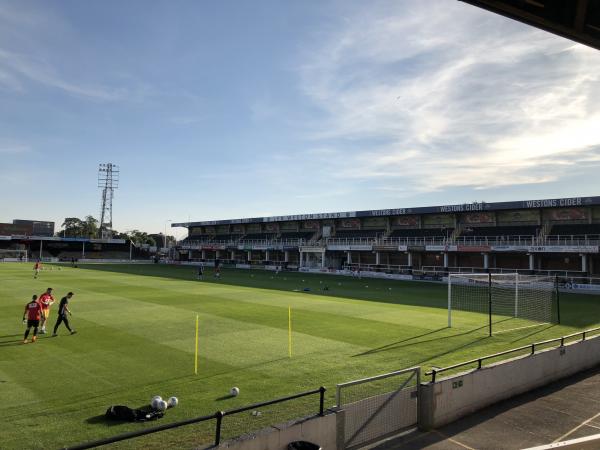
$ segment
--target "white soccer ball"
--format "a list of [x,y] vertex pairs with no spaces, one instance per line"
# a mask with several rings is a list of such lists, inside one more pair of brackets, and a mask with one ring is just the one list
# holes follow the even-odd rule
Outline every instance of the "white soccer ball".
[[168,407],[171,408],[176,407],[178,404],[178,398],[173,396],[169,398],[167,402]]
[[164,411],[167,409],[168,405],[166,401],[162,400],[161,399],[158,403],[157,408],[154,408],[160,411]]
[[231,387],[230,394],[232,396],[238,396],[240,392],[239,388],[237,387],[233,387],[232,389]]
[[153,409],[158,409],[158,406],[161,401],[163,401],[161,396],[154,396],[151,400],[150,404]]

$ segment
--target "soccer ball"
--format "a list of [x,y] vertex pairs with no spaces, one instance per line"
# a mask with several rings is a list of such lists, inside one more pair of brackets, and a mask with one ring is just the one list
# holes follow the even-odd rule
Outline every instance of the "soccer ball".
[[153,398],[152,396],[151,402],[150,404],[153,409],[159,409],[159,403],[163,400],[161,396],[154,396]]
[[161,399],[158,403],[157,407],[156,409],[160,411],[164,411],[167,409],[168,405],[166,401],[162,400]]
[[169,398],[167,402],[168,407],[171,408],[176,407],[178,404],[178,398],[173,396]]
[[240,391],[238,387],[232,387],[230,391],[230,395],[236,397],[234,396],[238,396]]

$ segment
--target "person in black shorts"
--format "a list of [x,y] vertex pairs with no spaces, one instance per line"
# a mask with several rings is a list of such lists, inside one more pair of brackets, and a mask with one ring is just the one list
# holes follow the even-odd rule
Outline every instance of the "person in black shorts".
[[33,295],[32,299],[25,307],[23,318],[23,322],[27,324],[27,328],[25,332],[24,337],[23,343],[26,344],[28,343],[28,336],[32,327],[34,328],[32,342],[36,342],[38,329],[42,313],[41,305],[37,301],[37,295]]
[[74,294],[73,292],[69,292],[66,296],[61,299],[59,306],[58,314],[58,318],[56,323],[54,329],[52,337],[56,337],[58,328],[60,324],[64,322],[65,325],[72,335],[76,333],[76,331],[71,329],[68,320],[67,314],[72,315],[68,307],[69,299],[71,299]]
[[197,271],[197,278],[198,280],[202,280],[203,278],[203,265],[202,263],[198,266]]

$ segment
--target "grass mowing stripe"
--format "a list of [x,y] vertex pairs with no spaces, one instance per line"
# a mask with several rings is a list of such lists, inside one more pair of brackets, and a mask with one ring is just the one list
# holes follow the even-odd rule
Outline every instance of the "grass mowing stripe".
[[[137,266],[97,265],[89,269],[64,268],[45,272],[34,281],[29,264],[0,264],[0,328],[4,331],[0,344],[0,398],[11,398],[0,431],[2,449],[24,448],[23,434],[35,436],[25,444],[32,448],[50,448],[142,428],[145,424],[108,425],[98,418],[110,404],[143,405],[153,395],[178,395],[181,406],[168,411],[164,421],[180,420],[325,385],[329,388],[325,404],[331,407],[335,383],[419,364],[426,370],[432,365],[445,365],[567,333],[584,326],[598,324],[600,313],[600,296],[564,295],[563,325],[511,332],[488,338],[485,315],[464,313],[456,316],[456,327],[446,328],[446,286],[283,273],[283,280],[268,272],[223,270],[222,280],[213,279],[209,269],[203,282],[195,281],[192,269],[159,265]],[[34,292],[38,294],[51,285],[60,297],[70,290],[77,292],[72,303],[74,324],[81,333],[52,340],[44,337],[34,345],[17,345],[23,331],[20,319],[24,305]],[[128,449],[141,445],[157,448],[166,441],[175,442],[177,447],[196,447],[199,435],[212,433],[189,427],[160,438],[138,440],[117,446]],[[193,376],[193,349],[196,313],[201,315],[199,376]],[[287,307],[293,308],[294,358],[287,358]],[[287,414],[302,416],[305,406],[289,404]],[[225,397],[232,385],[242,388],[240,397]],[[311,292],[292,292],[308,286]],[[320,290],[326,282],[330,290]]]

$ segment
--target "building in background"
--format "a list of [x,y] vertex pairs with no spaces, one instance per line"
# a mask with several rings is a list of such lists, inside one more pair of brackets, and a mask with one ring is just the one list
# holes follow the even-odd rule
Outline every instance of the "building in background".
[[0,235],[5,236],[13,236],[17,235],[22,236],[46,236],[50,237],[54,235],[54,231],[55,223],[50,221],[26,220],[16,219],[9,223],[0,223]]

